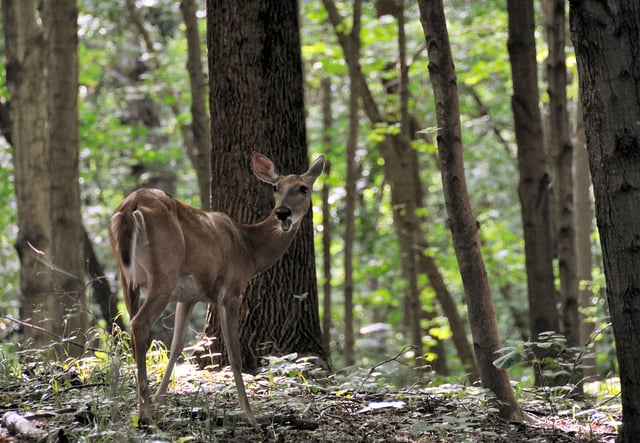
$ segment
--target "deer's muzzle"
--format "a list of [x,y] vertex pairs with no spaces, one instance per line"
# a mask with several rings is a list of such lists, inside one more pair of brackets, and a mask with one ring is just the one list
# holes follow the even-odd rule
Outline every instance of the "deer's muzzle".
[[276,216],[281,222],[281,228],[285,233],[291,228],[292,222],[292,212],[290,208],[283,206],[281,206],[275,209]]

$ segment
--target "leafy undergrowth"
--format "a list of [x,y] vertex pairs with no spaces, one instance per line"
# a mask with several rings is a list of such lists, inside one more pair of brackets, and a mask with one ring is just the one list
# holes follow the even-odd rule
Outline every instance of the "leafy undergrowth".
[[[91,358],[69,360],[65,365],[43,364],[32,351],[3,356],[0,364],[0,415],[15,412],[46,433],[42,440],[59,441],[248,442],[259,441],[294,442],[614,442],[620,411],[619,397],[600,388],[580,402],[570,399],[562,391],[518,390],[518,397],[530,420],[526,423],[511,423],[498,418],[489,394],[482,389],[447,384],[395,389],[385,384],[381,374],[372,370],[357,369],[329,375],[313,366],[311,362],[291,356],[271,360],[257,376],[244,375],[253,410],[264,424],[260,433],[242,421],[230,372],[199,371],[187,364],[179,365],[174,372],[174,382],[163,405],[154,405],[155,425],[142,429],[136,426],[135,366],[125,352],[116,352],[113,356],[97,353]],[[151,379],[158,383],[167,353],[156,347],[150,354]],[[0,442],[23,441],[24,437],[11,434],[8,429],[0,427]]]

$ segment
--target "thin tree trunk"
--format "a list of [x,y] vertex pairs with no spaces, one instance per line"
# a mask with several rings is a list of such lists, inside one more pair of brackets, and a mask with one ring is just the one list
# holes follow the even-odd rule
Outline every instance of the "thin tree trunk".
[[[466,332],[454,302],[445,285],[434,259],[425,253],[431,247],[420,229],[416,233],[416,264],[418,273],[426,275],[438,301],[445,315],[450,314],[449,324],[452,331],[452,338],[457,349],[460,347],[459,355],[469,379],[475,381],[479,379],[473,352],[466,338]],[[448,375],[447,356],[445,352],[444,342],[437,337],[430,337],[436,344],[431,346],[431,351],[435,353],[438,358],[430,364],[435,372],[442,375]],[[413,162],[410,162],[411,171],[406,171],[414,176],[415,198],[416,202],[424,202],[424,196],[423,185],[420,179],[420,165],[416,154]],[[421,302],[420,307],[422,314],[419,319],[433,320],[437,317],[434,309],[426,312]],[[425,215],[419,217],[419,225],[427,222]],[[460,341],[460,337],[465,338]]]
[[185,32],[187,41],[187,70],[189,74],[191,97],[191,124],[185,129],[190,130],[191,137],[185,137],[187,151],[189,157],[195,169],[198,180],[201,205],[202,209],[208,209],[210,205],[210,188],[209,181],[210,149],[209,116],[205,104],[206,90],[206,75],[203,67],[201,45],[196,14],[197,8],[194,0],[181,0],[180,5],[186,28]]
[[[438,337],[431,335],[428,326],[427,331],[431,337],[431,341],[436,342],[429,346],[430,351],[436,355],[435,361],[430,363],[433,370],[438,374],[445,376],[449,375],[448,362],[444,341]],[[411,170],[406,173],[411,173],[414,177],[414,185],[415,201],[420,202],[424,201],[423,185],[420,179],[420,175],[421,165],[415,152],[414,162],[410,162]],[[416,231],[416,243],[415,248],[417,252],[416,257],[416,262],[417,272],[428,275],[422,265],[428,245],[425,248],[426,238],[420,236],[421,230]],[[418,319],[417,326],[418,333],[422,335],[421,320],[426,320],[428,325],[432,325],[434,320],[438,317],[436,310],[432,308],[428,309],[418,300],[421,313]],[[467,375],[473,373],[473,365],[470,369],[465,366],[465,371]],[[419,223],[425,223],[426,216],[419,216]],[[468,346],[469,354],[473,360],[473,353]],[[435,265],[435,262],[431,259],[430,264]],[[439,274],[437,266],[434,271]],[[466,333],[463,326],[463,335],[466,335]],[[435,286],[431,285],[435,292]],[[439,296],[436,292],[436,300]],[[423,292],[420,287],[419,293]],[[450,326],[453,331],[454,327]]]
[[480,375],[473,350],[467,338],[467,332],[462,317],[458,311],[456,303],[448,289],[441,273],[433,257],[425,253],[429,248],[429,243],[425,241],[418,244],[421,251],[418,264],[421,272],[427,275],[429,282],[435,293],[437,299],[448,321],[452,334],[452,340],[467,375],[468,380],[473,384],[480,379]]
[[551,144],[550,148],[552,175],[553,204],[560,285],[560,295],[562,303],[562,332],[566,337],[568,346],[579,346],[580,318],[578,308],[578,282],[576,266],[575,209],[573,191],[573,173],[572,169],[573,147],[571,143],[566,93],[567,79],[567,69],[565,61],[565,8],[566,4],[565,0],[543,0],[543,16],[549,53],[546,63],[546,67],[550,104],[549,122]]
[[593,217],[594,216],[591,193],[591,179],[589,171],[588,156],[584,129],[584,123],[582,109],[582,103],[578,101],[576,118],[574,156],[574,172],[575,194],[577,272],[579,283],[579,302],[581,315],[580,330],[580,345],[589,345],[590,352],[583,359],[583,376],[588,377],[597,377],[597,371],[595,353],[595,348],[590,341],[591,336],[595,330],[595,324],[592,318],[594,308],[592,286],[592,273],[593,259],[591,238]]
[[417,254],[416,247],[417,241],[415,237],[419,224],[417,213],[417,203],[415,199],[415,188],[414,177],[411,173],[411,163],[417,161],[416,154],[409,142],[400,136],[388,136],[385,141],[379,144],[379,148],[385,160],[385,175],[391,186],[391,202],[393,209],[393,219],[400,250],[400,258],[405,284],[405,296],[404,300],[405,312],[405,325],[408,338],[416,353],[416,365],[419,369],[423,364],[423,355],[422,332],[420,326],[421,310],[417,280]]
[[[357,191],[356,186],[357,175],[356,154],[359,130],[359,113],[357,81],[350,72],[349,121],[349,128],[346,146],[346,160],[347,164],[346,177],[346,186],[344,250],[344,312],[345,334],[343,353],[346,367],[355,364],[354,345],[355,341],[354,332],[353,299],[354,284],[353,277],[354,270],[353,263],[353,252],[355,240],[355,220],[356,198]],[[351,33],[350,57],[359,65],[360,53],[360,34],[361,0],[353,0],[353,19]]]
[[[416,253],[415,246],[416,242],[415,235],[419,225],[416,209],[414,177],[406,172],[411,169],[408,163],[415,160],[415,154],[409,140],[404,138],[400,135],[388,136],[378,144],[381,153],[384,158],[385,177],[390,181],[394,225],[398,238],[401,265],[405,284],[405,314],[407,331],[411,344],[415,348],[417,357],[416,364],[418,368],[422,368],[423,354],[422,335],[419,328],[420,322],[420,309],[417,279]],[[358,60],[352,56],[354,43],[352,36],[341,31],[337,32],[353,80],[358,84],[358,89],[365,86]],[[323,0],[334,29],[338,30],[341,21],[335,5],[331,0]],[[374,110],[366,108],[372,104],[363,99],[363,107],[374,124],[379,123],[388,124],[373,104]],[[376,114],[372,120],[371,113]]]
[[[328,356],[331,355],[332,302],[332,275],[331,268],[332,264],[331,255],[331,243],[332,225],[331,208],[329,202],[329,193],[330,189],[327,177],[329,178],[331,165],[329,160],[325,159],[324,178],[322,189],[322,218],[323,274],[324,278],[323,291],[323,314],[322,318],[323,346]],[[324,148],[328,153],[332,143],[332,139],[331,132],[333,124],[331,81],[329,77],[322,78],[323,104],[322,110],[323,116],[323,140]]]
[[[348,35],[343,30],[345,26],[336,6],[332,0],[323,0],[330,21],[345,55],[345,60],[350,70],[354,71],[359,84],[359,90],[362,108],[370,122],[372,126],[387,123],[372,95],[362,71],[356,63],[348,57],[350,41]],[[401,151],[398,155],[393,148],[391,140],[387,139],[378,145],[385,160],[385,168],[392,164],[396,165],[400,172],[396,175],[402,177],[408,175],[403,172],[408,167],[394,159],[395,155],[408,162],[413,157],[407,158]],[[470,347],[465,332],[453,339],[458,353],[470,375],[470,380],[474,382],[473,374],[478,372],[470,369],[476,367],[474,359],[470,358]],[[436,289],[438,299],[443,305],[443,309],[452,325],[463,325],[456,311],[456,306],[448,291]],[[446,288],[439,272],[433,272],[433,268],[437,266],[431,257],[426,257],[424,261],[425,265],[424,270],[431,269],[429,276],[432,285],[436,288]],[[419,222],[415,223],[413,227],[418,242],[426,242],[426,237]],[[392,204],[397,209],[406,207],[401,200],[397,204],[393,192],[397,185],[392,185]],[[407,193],[415,191],[415,187],[411,182],[405,189]],[[451,326],[454,332],[464,332],[464,327]],[[395,177],[389,173],[385,172],[386,177]],[[411,247],[415,247],[415,243],[410,243]],[[416,213],[408,210],[407,213]],[[466,342],[466,346],[460,344]]]
[[[537,66],[534,30],[535,25],[533,0],[508,0],[509,34],[508,48],[511,61],[513,84],[512,106],[514,118],[518,157],[519,177],[518,191],[520,199],[525,245],[525,260],[527,275],[527,290],[529,310],[529,323],[530,339],[535,342],[542,332],[559,331],[559,317],[553,267],[553,241],[551,221],[551,194],[549,190],[550,180],[546,164],[546,154],[544,146],[544,130],[539,105]],[[533,350],[538,360],[553,356],[558,351],[553,348],[543,348],[537,347]],[[539,386],[548,381],[542,380],[543,368],[536,366],[535,375],[536,384]]]
[[[406,295],[409,308],[408,323],[409,323],[411,344],[419,352],[417,362],[418,367],[424,363],[421,318],[422,309],[418,284],[418,271],[416,245],[418,241],[418,235],[419,218],[416,210],[421,206],[421,193],[415,192],[421,187],[419,175],[416,171],[418,164],[417,154],[411,144],[412,136],[409,109],[409,82],[406,50],[405,15],[404,0],[398,2],[397,20],[398,36],[399,74],[400,122],[400,130],[399,140],[405,152],[403,158],[407,158],[413,164],[411,168],[405,170],[405,174],[410,178],[410,184],[414,185],[409,191],[412,199],[413,213],[407,213],[412,209],[408,207],[403,208],[408,212],[401,217],[408,219],[406,248],[401,253],[406,255],[407,265],[406,274],[408,289]],[[447,364],[442,361],[438,363]],[[441,368],[441,371],[447,372]]]
[[523,420],[523,414],[516,400],[506,371],[496,368],[493,363],[500,345],[494,305],[480,247],[477,222],[472,211],[465,179],[459,110],[455,71],[449,41],[442,0],[419,0],[420,14],[429,56],[429,72],[434,94],[438,132],[438,149],[440,156],[444,196],[456,255],[464,287],[475,350],[483,385],[494,392],[499,402],[500,417]]
[[518,150],[518,162],[520,173],[519,191],[524,232],[529,304],[529,315],[531,339],[536,340],[540,332],[557,331],[559,326],[559,316],[556,308],[557,300],[555,291],[553,267],[553,251],[550,212],[551,195],[549,191],[550,179],[546,166],[546,154],[542,142],[544,133],[539,105],[538,83],[534,27],[533,0],[508,0],[510,26],[509,49],[511,61],[514,91],[512,101]]
[[[36,15],[36,6],[33,0],[16,1],[2,0],[2,9],[6,62],[6,79],[11,100],[12,140],[18,227],[18,235],[15,245],[20,261],[21,316],[23,320],[50,331],[51,321],[51,296],[52,283],[51,268],[47,262],[51,256],[49,152],[46,137],[46,101],[45,84],[42,74],[45,68],[44,39]],[[50,337],[35,329],[25,329],[25,336],[33,340],[35,345],[41,346],[50,343]]]

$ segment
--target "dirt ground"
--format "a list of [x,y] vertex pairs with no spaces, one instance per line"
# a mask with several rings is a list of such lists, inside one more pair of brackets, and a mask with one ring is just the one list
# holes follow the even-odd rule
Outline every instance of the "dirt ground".
[[[137,404],[133,363],[105,357],[89,359],[61,367],[50,367],[39,364],[5,368],[5,377],[0,378],[0,443],[26,441],[69,442],[346,442],[596,442],[614,442],[620,417],[619,397],[615,394],[577,401],[559,392],[519,389],[518,398],[529,420],[523,423],[509,422],[499,418],[491,395],[483,389],[458,385],[429,383],[402,389],[394,388],[385,382],[382,374],[364,370],[329,375],[313,370],[307,363],[282,359],[273,362],[256,376],[245,375],[245,383],[252,407],[262,426],[259,432],[248,425],[240,412],[231,373],[227,371],[201,371],[188,364],[179,365],[174,372],[174,379],[164,404],[154,406],[155,425],[144,428],[137,427]],[[165,362],[160,358],[150,369],[152,384],[158,384]]]

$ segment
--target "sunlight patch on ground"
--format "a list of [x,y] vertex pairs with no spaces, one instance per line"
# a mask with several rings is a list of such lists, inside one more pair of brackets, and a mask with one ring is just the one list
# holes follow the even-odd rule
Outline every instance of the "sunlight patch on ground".
[[614,443],[620,422],[616,420],[612,420],[597,411],[593,410],[590,418],[582,417],[568,417],[564,418],[558,414],[553,416],[543,417],[535,417],[533,424],[543,429],[556,430],[561,430],[567,433],[573,434],[582,438],[591,438],[597,435],[605,434],[612,436],[610,440],[604,440]]

